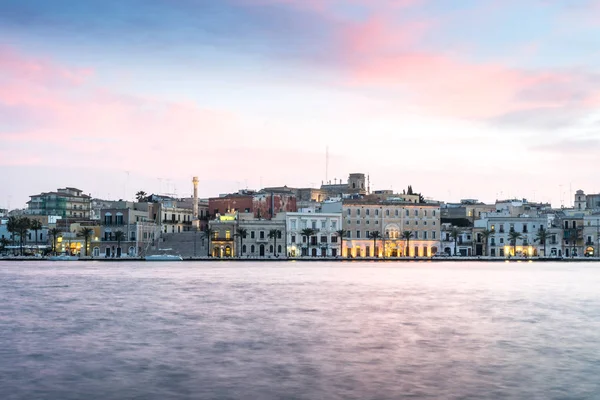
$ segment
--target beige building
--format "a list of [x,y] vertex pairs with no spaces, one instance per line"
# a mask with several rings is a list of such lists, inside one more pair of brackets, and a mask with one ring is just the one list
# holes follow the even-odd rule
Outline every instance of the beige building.
[[[343,228],[346,232],[342,256],[347,257],[376,257],[395,258],[404,256],[411,257],[431,257],[439,251],[440,241],[440,204],[419,204],[389,201],[374,202],[367,200],[348,200],[343,202]],[[377,231],[381,237],[375,240],[370,236]],[[410,238],[406,241],[405,232],[410,232]]]

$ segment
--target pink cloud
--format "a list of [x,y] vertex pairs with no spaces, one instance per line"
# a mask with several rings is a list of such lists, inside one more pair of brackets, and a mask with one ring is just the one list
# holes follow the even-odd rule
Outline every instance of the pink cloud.
[[[136,165],[141,168],[148,157],[158,160],[178,156],[188,165],[209,141],[210,135],[221,138],[234,128],[237,116],[227,111],[201,108],[190,102],[169,102],[154,98],[120,94],[110,89],[97,87],[86,80],[87,70],[74,69],[45,60],[34,59],[11,50],[2,52],[0,71],[6,78],[0,81],[0,107],[15,107],[24,111],[29,121],[37,121],[34,125],[24,130],[13,130],[9,127],[3,127],[0,136],[6,145],[21,146],[31,143],[48,145],[48,151],[39,151],[28,159],[28,163],[60,162],[52,152],[52,148],[59,148],[70,156],[63,161],[81,165],[102,153],[105,162]],[[152,168],[161,164],[150,163]],[[12,162],[5,158],[3,163]],[[144,148],[140,153],[135,151]]]

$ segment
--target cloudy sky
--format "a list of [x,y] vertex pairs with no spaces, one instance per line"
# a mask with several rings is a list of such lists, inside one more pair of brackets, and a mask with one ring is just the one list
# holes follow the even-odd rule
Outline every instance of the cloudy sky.
[[[3,0],[0,4],[0,206],[22,207],[30,194],[72,185],[98,197],[129,198],[138,190],[189,195],[192,176],[199,175],[203,198],[246,187],[319,185],[323,179],[346,179],[350,172],[369,173],[372,189],[401,189],[410,184],[427,197],[450,201],[468,197],[493,202],[496,198],[519,197],[570,204],[570,190],[600,191],[597,171],[600,142],[600,0],[85,0]],[[325,154],[329,147],[328,172]]]

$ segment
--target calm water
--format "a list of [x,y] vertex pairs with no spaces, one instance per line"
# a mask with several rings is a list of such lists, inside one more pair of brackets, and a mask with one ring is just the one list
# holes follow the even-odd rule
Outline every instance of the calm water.
[[405,264],[341,263],[130,263],[35,263],[0,263],[0,399],[88,399],[530,399],[600,399],[600,264],[502,263],[409,263]]

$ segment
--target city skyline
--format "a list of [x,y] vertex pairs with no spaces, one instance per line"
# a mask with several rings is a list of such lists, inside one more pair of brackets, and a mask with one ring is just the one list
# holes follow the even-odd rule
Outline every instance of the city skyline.
[[600,192],[592,166],[600,145],[599,116],[600,1],[473,2],[460,0],[451,4],[424,0],[324,1],[276,0],[176,1],[86,2],[23,0],[0,4],[0,206],[21,207],[31,194],[73,185],[97,197],[130,198],[135,191],[191,193],[191,176],[199,175],[201,198],[246,188],[286,185],[299,187],[318,186],[325,177],[325,148],[329,154],[328,179],[345,179],[353,171],[371,175],[371,189],[403,189],[409,184],[429,198],[450,201],[473,197],[485,202],[512,197],[551,202],[554,207],[571,204],[574,191]]

